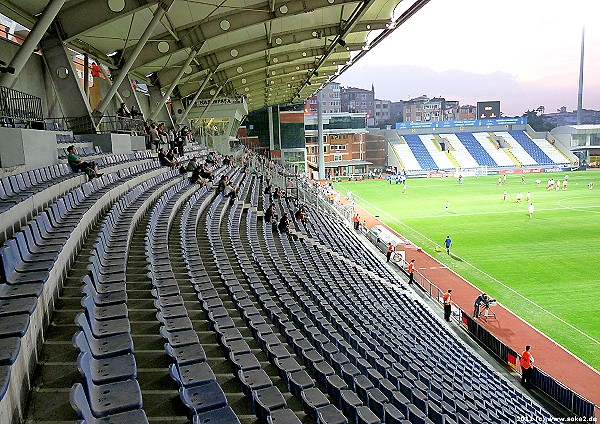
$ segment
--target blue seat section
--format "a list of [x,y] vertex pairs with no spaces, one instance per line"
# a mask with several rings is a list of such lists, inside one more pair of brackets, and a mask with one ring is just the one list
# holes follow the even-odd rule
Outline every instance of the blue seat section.
[[460,132],[455,134],[461,142],[480,166],[498,167],[498,165],[495,161],[490,155],[483,147],[479,141],[474,137],[472,133],[468,132]]
[[43,295],[46,302],[42,302],[42,309],[46,311],[48,296],[54,296],[56,288],[46,285],[52,275],[64,276],[66,271],[58,268],[64,265],[58,261],[64,247],[90,207],[102,196],[115,187],[136,176],[156,168],[155,164],[149,163],[135,166],[130,170],[108,174],[86,183],[64,195],[39,214],[3,245],[0,249],[0,301],[3,307],[0,316],[1,337],[24,336],[29,325],[30,318],[36,311],[39,304],[38,299]]
[[[0,213],[4,212],[17,204],[21,201],[38,193],[54,185],[78,175],[72,171],[68,164],[64,163],[26,171],[0,179]],[[138,161],[152,158],[152,153],[144,151],[131,154],[107,155],[93,160],[100,168],[104,168],[124,163]],[[98,154],[95,148],[91,148],[90,154]]]
[[[314,377],[325,386],[339,408],[351,422],[400,422],[405,419],[411,422],[425,422],[445,416],[457,422],[510,422],[511,417],[525,415],[547,420],[549,415],[496,373],[460,342],[439,320],[417,301],[395,280],[387,277],[381,258],[370,255],[350,230],[319,214],[311,214],[309,223],[294,222],[296,229],[307,237],[295,240],[273,232],[270,225],[258,228],[256,215],[251,209],[247,215],[247,232],[255,261],[263,273],[249,278],[267,290],[257,289],[257,295],[267,313]],[[276,207],[293,215],[292,205],[284,200]],[[313,246],[312,237],[330,249],[324,249]],[[481,417],[481,410],[491,411],[492,416]],[[258,232],[265,242],[259,242],[254,235]]]
[[[316,418],[316,410],[325,404],[320,403],[324,396],[315,386],[315,381],[292,356],[291,352],[275,333],[272,324],[264,318],[257,303],[259,292],[262,300],[267,300],[266,287],[260,282],[260,278],[252,267],[252,259],[243,247],[244,243],[240,234],[240,225],[243,209],[243,202],[230,202],[221,196],[216,196],[209,207],[210,199],[203,197],[191,200],[183,213],[181,224],[181,243],[189,276],[194,285],[207,316],[225,351],[234,371],[238,376],[244,393],[249,397],[254,412],[261,422],[280,422],[285,419],[289,422],[299,422],[298,417],[286,407],[287,403],[282,393],[273,383],[229,316],[221,301],[215,288],[205,269],[198,247],[196,230],[199,217],[203,210],[208,209],[206,225],[206,230],[214,261],[220,273],[222,282],[243,319],[269,360],[277,369],[279,375],[291,393],[301,400],[303,395],[310,407],[305,410]],[[239,198],[247,198],[249,189],[253,188],[250,205],[258,205],[258,186],[256,177],[240,178],[245,176],[235,175]],[[227,227],[235,257],[226,253],[221,230],[228,207],[230,212]],[[242,271],[247,278],[243,285],[233,270],[238,266],[238,260],[244,264]],[[326,401],[327,406],[337,409]]]
[[161,325],[160,331],[165,340],[165,350],[173,361],[169,367],[169,373],[179,387],[180,399],[187,408],[194,423],[220,422],[229,423],[239,423],[238,418],[228,404],[226,397],[206,359],[206,356],[184,305],[170,260],[168,245],[168,239],[170,218],[178,203],[185,201],[188,197],[210,199],[208,188],[192,184],[187,179],[170,188],[163,194],[153,209],[149,220],[145,242],[145,251],[153,287],[152,292],[155,299],[154,303],[157,310],[157,317]]
[[71,403],[81,419],[102,422],[148,422],[143,409],[141,390],[137,381],[137,370],[128,314],[125,282],[127,255],[122,254],[129,249],[136,221],[143,215],[139,210],[144,204],[148,204],[156,189],[171,180],[180,178],[178,171],[171,171],[154,177],[135,187],[122,197],[109,211],[100,229],[89,258],[88,273],[82,279],[82,300],[83,312],[77,315],[75,322],[80,329],[73,337],[73,344],[80,352],[77,361],[83,384],[75,384],[71,391]]
[[413,154],[417,160],[422,169],[429,170],[438,168],[436,163],[418,135],[412,134],[404,135],[403,137],[410,148]]
[[554,164],[551,158],[537,146],[525,132],[521,130],[509,130],[508,132],[521,146],[539,165],[550,165]]

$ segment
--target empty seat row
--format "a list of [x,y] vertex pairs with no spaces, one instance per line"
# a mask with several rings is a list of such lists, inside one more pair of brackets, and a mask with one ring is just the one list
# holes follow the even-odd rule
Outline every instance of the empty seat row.
[[77,365],[83,379],[83,384],[78,383],[73,386],[71,393],[71,405],[86,422],[93,422],[96,418],[114,421],[125,420],[142,423],[147,421],[142,405],[141,391],[136,379],[137,372],[129,323],[125,282],[127,256],[121,253],[128,250],[136,223],[142,214],[141,207],[159,187],[168,181],[180,177],[175,170],[157,176],[137,186],[120,199],[111,209],[104,221],[92,250],[87,274],[82,278],[82,305],[85,311],[78,314],[75,321],[80,329],[73,337],[73,344],[79,351]]
[[[201,212],[212,199],[200,199],[192,205],[189,211],[184,212],[181,229],[181,241],[189,274],[213,329],[217,333],[219,341],[241,384],[243,392],[250,398],[253,410],[262,422],[271,420],[275,417],[285,418],[288,413],[297,420],[297,418],[290,409],[285,408],[286,402],[281,393],[262,368],[260,363],[249,347],[236,325],[229,315],[218,295],[214,285],[204,267],[196,237],[196,223]],[[221,274],[221,278],[234,302],[237,306],[249,305],[250,300],[229,266],[224,261],[226,255],[222,246],[219,232],[220,222],[225,211],[226,200],[221,196],[217,196],[212,203],[207,220],[207,235],[211,243],[214,258]],[[256,337],[267,331],[257,314],[242,314]],[[240,197],[244,196],[246,184],[243,184],[240,190]],[[240,203],[236,203],[233,208]]]
[[[105,154],[100,146],[94,146],[92,147],[80,147],[76,150],[79,156],[83,157],[100,155]],[[66,148],[58,148],[58,159],[66,159],[69,153]]]
[[5,211],[14,206],[18,205],[21,201],[50,186],[66,179],[73,177],[73,173],[67,164],[59,164],[27,171],[0,179],[0,213]]
[[148,226],[146,242],[146,255],[150,268],[150,276],[153,287],[152,293],[155,299],[154,303],[157,310],[157,317],[161,325],[160,331],[165,341],[165,348],[172,361],[169,367],[169,373],[179,386],[180,397],[195,422],[211,421],[228,423],[239,422],[227,402],[224,392],[216,380],[215,374],[206,360],[206,356],[190,319],[171,265],[168,246],[169,242],[168,236],[173,214],[177,209],[177,204],[189,197],[195,198],[207,194],[207,187],[200,187],[185,180],[166,192],[154,208]]
[[2,329],[0,337],[5,345],[2,354],[4,377],[10,375],[9,384],[15,388],[10,392],[10,399],[6,400],[4,394],[0,399],[0,404],[14,403],[10,410],[24,400],[14,394],[20,392],[19,385],[28,380],[35,364],[36,353],[62,283],[72,263],[93,225],[112,199],[127,190],[127,183],[133,180],[142,180],[153,173],[160,172],[156,164],[149,162],[111,173],[83,184],[60,198],[36,216],[0,248],[0,325]]

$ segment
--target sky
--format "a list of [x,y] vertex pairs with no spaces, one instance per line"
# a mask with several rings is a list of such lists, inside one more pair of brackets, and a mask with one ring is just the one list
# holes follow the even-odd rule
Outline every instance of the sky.
[[[565,105],[569,111],[577,109],[577,97],[582,29],[585,25],[585,48],[583,108],[600,110],[600,25],[593,21],[600,19],[600,0],[505,0],[501,1],[479,0],[432,0],[337,79],[344,86],[367,88],[374,84],[376,98],[396,101],[424,95],[431,97],[442,96],[449,100],[459,100],[461,104],[474,104],[478,101],[501,100],[501,111],[507,116],[522,115],[525,111],[544,106],[547,114]],[[403,0],[396,9],[399,14],[415,0]]]

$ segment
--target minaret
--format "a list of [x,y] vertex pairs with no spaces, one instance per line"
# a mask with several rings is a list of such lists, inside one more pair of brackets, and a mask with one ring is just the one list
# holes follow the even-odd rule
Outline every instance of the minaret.
[[374,120],[375,118],[375,91],[373,81],[371,89],[373,102],[372,103],[372,108],[370,113]]

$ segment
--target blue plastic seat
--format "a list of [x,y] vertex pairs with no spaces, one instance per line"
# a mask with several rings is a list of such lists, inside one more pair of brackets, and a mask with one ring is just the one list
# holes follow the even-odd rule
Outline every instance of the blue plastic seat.
[[88,424],[147,424],[148,420],[145,413],[142,409],[137,409],[120,413],[112,414],[102,418],[97,417],[93,414],[86,394],[82,384],[76,383],[72,388],[70,392],[70,403],[72,407],[77,413],[78,417],[84,422]]
[[356,408],[363,405],[363,403],[357,395],[353,391],[349,390],[341,390],[340,395],[340,401],[341,409],[345,416],[349,418],[351,422],[356,422],[357,415]]
[[381,424],[381,420],[366,406],[358,406],[356,409],[356,424]]
[[298,417],[292,410],[287,408],[282,408],[284,409],[279,409],[271,412],[267,419],[267,424],[301,424],[302,422]]
[[219,409],[227,406],[227,400],[223,391],[220,386],[216,381],[213,380],[202,385],[187,388],[181,387],[180,390],[180,396],[185,405],[190,409],[192,416],[208,411]]
[[197,362],[185,365],[170,364],[169,369],[170,375],[178,382],[180,386],[187,388],[206,384],[212,381],[216,381],[216,377],[207,362]]
[[82,352],[78,361],[78,368],[84,379],[84,386],[92,414],[97,417],[106,417],[109,415],[142,408],[142,394],[137,380],[131,379],[98,385],[93,382],[92,375],[93,373],[90,367],[90,362],[86,357],[88,352]]
[[301,391],[301,398],[303,402],[305,412],[314,419],[318,418],[317,417],[317,409],[330,404],[329,400],[327,398],[321,391],[321,390],[315,387],[311,387],[305,389]]
[[194,415],[192,418],[192,424],[240,424],[239,419],[233,410],[228,406],[209,411]]
[[12,336],[23,337],[27,331],[29,325],[30,319],[30,315],[27,313],[23,314],[8,315],[0,316],[0,338],[10,337]]
[[252,392],[252,404],[254,412],[261,421],[266,421],[266,419],[273,411],[284,408],[287,406],[285,399],[278,388],[275,385],[270,387],[254,391]]
[[94,358],[103,358],[130,353],[133,353],[133,342],[130,333],[122,333],[115,335],[104,337],[99,339],[94,337],[84,313],[81,313],[76,316],[75,322],[81,329],[90,347],[90,352]]
[[206,361],[206,355],[204,350],[201,345],[191,344],[189,345],[173,347],[169,343],[165,343],[165,349],[168,355],[180,366],[186,365],[194,363]]

